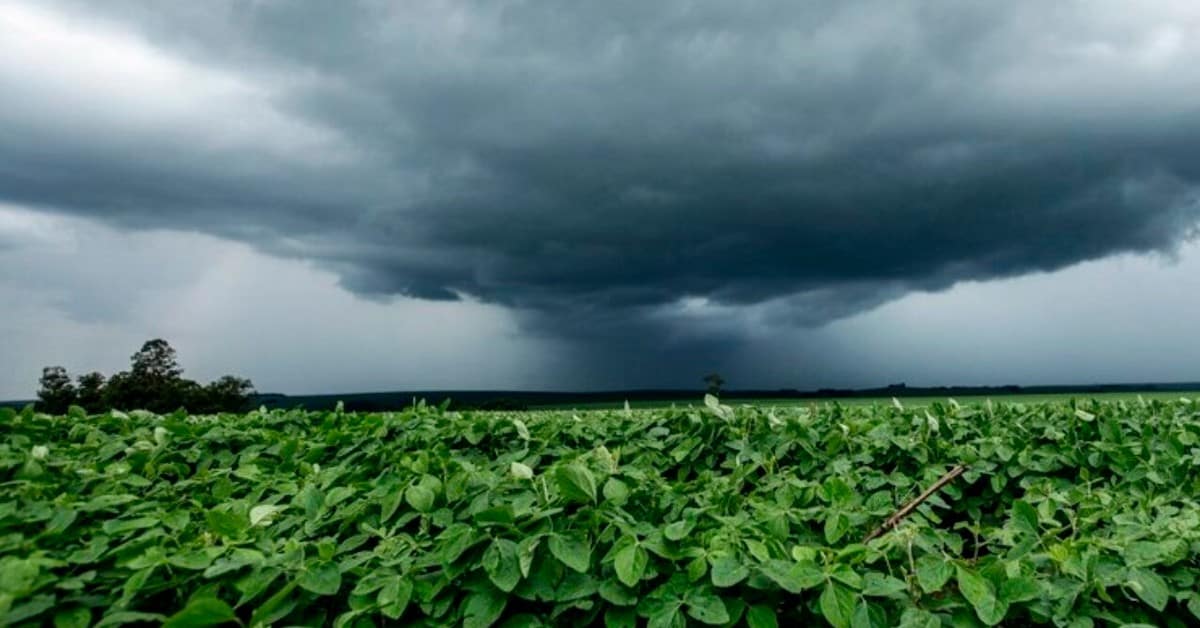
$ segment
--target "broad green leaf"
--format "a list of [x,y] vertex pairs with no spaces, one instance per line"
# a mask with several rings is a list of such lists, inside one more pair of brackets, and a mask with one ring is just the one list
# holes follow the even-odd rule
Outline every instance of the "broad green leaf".
[[637,604],[638,598],[635,590],[624,586],[618,582],[611,580],[605,580],[600,583],[598,590],[600,597],[612,604],[618,606],[631,606]]
[[1029,534],[1040,535],[1039,519],[1037,512],[1028,502],[1022,500],[1018,500],[1013,503],[1011,518],[1016,529]]
[[855,610],[855,606],[858,596],[852,589],[833,582],[827,582],[818,600],[819,607],[824,618],[835,628],[849,628]]
[[641,579],[648,562],[648,556],[645,550],[636,540],[629,537],[625,537],[628,541],[617,551],[614,557],[614,568],[619,580],[627,586],[632,587],[637,585]]
[[122,625],[132,623],[147,623],[156,622],[160,624],[166,620],[166,616],[160,614],[129,611],[115,611],[109,610],[94,627],[96,628],[103,628],[107,626]]
[[213,558],[211,554],[202,550],[197,550],[182,554],[169,556],[165,559],[170,565],[184,569],[197,570],[205,570],[212,564]]
[[1148,569],[1142,568],[1130,568],[1128,584],[1138,597],[1149,606],[1157,611],[1164,611],[1170,597],[1170,590],[1164,579],[1156,573]]
[[587,540],[576,537],[570,537],[556,534],[549,537],[548,547],[552,555],[568,567],[580,573],[585,573],[589,570],[591,559],[591,548]]
[[79,606],[57,612],[53,619],[55,628],[88,628],[92,622],[92,615],[90,610]]
[[818,586],[826,581],[825,573],[813,563],[804,563],[779,560],[765,562],[760,568],[763,574],[789,593],[798,593]]
[[286,510],[286,506],[272,505],[259,505],[252,508],[249,513],[249,521],[251,526],[268,526],[278,513]]
[[863,579],[851,566],[840,563],[831,567],[828,572],[831,578],[855,589],[861,589],[863,586]]
[[833,511],[829,513],[824,522],[824,534],[826,542],[831,545],[836,544],[848,531],[850,526],[850,522],[847,515],[839,511]]
[[723,600],[711,590],[704,588],[690,590],[685,597],[685,606],[687,615],[704,624],[717,625],[723,625],[731,621]]
[[319,595],[335,595],[341,587],[341,573],[335,564],[328,562],[319,562],[314,564],[307,565],[297,580],[298,585],[306,590]]
[[974,609],[979,620],[989,626],[998,624],[1004,617],[1007,612],[1007,603],[997,599],[995,588],[992,582],[980,575],[961,566],[956,566],[957,581],[961,592]]
[[383,586],[379,591],[376,600],[382,614],[387,617],[394,620],[399,618],[404,612],[409,604],[413,589],[412,583],[408,579],[398,575],[394,575],[387,578]]
[[865,599],[859,602],[856,607],[850,623],[852,628],[872,628],[872,623],[870,613],[870,608]]
[[436,496],[430,488],[422,485],[412,485],[405,492],[405,500],[416,511],[422,513],[428,513],[433,510]]
[[713,585],[719,587],[733,587],[748,577],[750,571],[734,556],[719,556],[711,560],[711,577]]
[[517,552],[519,568],[523,577],[528,577],[530,573],[536,550],[541,541],[541,537],[535,536],[523,538],[519,543]]
[[687,537],[695,527],[695,521],[690,519],[675,522],[668,525],[663,529],[663,536],[668,539],[674,541],[678,541]]
[[520,480],[529,480],[534,477],[534,473],[531,467],[519,462],[512,462],[510,466],[510,472],[513,477]]
[[1019,577],[1007,579],[1003,582],[999,589],[998,595],[1001,600],[1010,604],[1037,599],[1041,593],[1038,581],[1030,577]]
[[103,531],[109,535],[118,535],[137,530],[148,528],[158,524],[160,520],[154,517],[141,517],[132,519],[120,519],[105,521],[102,526]]
[[245,515],[219,510],[210,510],[204,513],[206,522],[211,531],[221,536],[231,539],[240,538],[249,528],[249,520]]
[[604,614],[604,622],[605,628],[636,628],[637,624],[637,617],[636,613],[633,609],[619,608],[608,608]]
[[867,596],[886,597],[907,597],[906,593],[908,589],[907,585],[902,581],[889,575],[878,572],[869,572],[862,577],[862,593]]
[[778,620],[774,608],[764,604],[750,606],[746,612],[746,621],[749,628],[778,628]]
[[572,501],[596,503],[597,489],[595,478],[592,472],[583,465],[576,463],[560,466],[555,471],[555,477],[559,492]]
[[489,588],[475,592],[467,596],[462,605],[462,628],[486,628],[494,624],[500,617],[507,603],[507,597],[500,592]]
[[516,587],[522,576],[518,555],[518,545],[510,540],[496,537],[485,551],[482,560],[482,565],[490,580],[501,590],[505,592],[510,592]]
[[236,621],[236,616],[229,605],[214,597],[203,596],[194,598],[181,610],[168,618],[164,624],[164,628],[198,628],[208,626],[213,626]]
[[943,557],[932,555],[925,555],[916,560],[916,572],[918,583],[926,593],[933,593],[941,590],[953,575],[953,566]]
[[618,505],[623,504],[628,501],[630,495],[630,491],[627,485],[620,480],[614,477],[610,477],[605,482],[602,492],[606,500],[611,501]]

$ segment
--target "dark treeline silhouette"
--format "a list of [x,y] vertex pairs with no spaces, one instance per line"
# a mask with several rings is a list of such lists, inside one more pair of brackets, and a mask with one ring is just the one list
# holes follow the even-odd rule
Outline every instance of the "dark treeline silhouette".
[[80,406],[91,414],[112,409],[142,409],[162,413],[184,408],[194,413],[236,412],[246,410],[253,400],[254,388],[249,379],[226,375],[206,385],[182,377],[183,370],[178,364],[175,351],[164,339],[154,339],[146,342],[139,351],[131,356],[131,368],[107,378],[99,372],[86,373],[73,382],[65,368],[58,366],[44,367],[40,381],[38,410],[49,413],[64,413],[73,405]]

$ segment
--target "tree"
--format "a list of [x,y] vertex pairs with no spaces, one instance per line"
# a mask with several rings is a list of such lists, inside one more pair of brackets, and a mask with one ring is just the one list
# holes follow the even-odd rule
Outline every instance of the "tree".
[[126,410],[143,409],[158,413],[172,412],[181,408],[197,413],[233,412],[247,409],[254,394],[253,383],[248,379],[227,375],[205,386],[182,377],[183,370],[178,363],[175,350],[164,339],[153,339],[144,343],[139,351],[131,355],[131,370],[115,373],[107,382],[101,373],[93,372],[79,377],[77,390],[63,367],[47,367],[43,372],[40,406],[47,412],[64,413],[73,402],[82,405],[88,412],[101,412],[110,408]]
[[714,372],[703,377],[701,380],[705,382],[707,389],[707,393],[715,396],[719,396],[722,387],[725,381],[718,373]]
[[39,402],[39,409],[45,412],[55,414],[61,414],[66,412],[70,405],[75,403],[77,395],[75,387],[65,368],[60,366],[49,366],[43,368],[42,375],[39,381],[41,387],[38,392]]
[[77,377],[77,398],[76,403],[84,408],[90,413],[97,413],[105,411],[105,387],[106,379],[104,375],[98,372],[92,372]]
[[121,388],[117,396],[123,405],[117,407],[146,409],[155,412],[171,412],[183,406],[186,394],[184,381],[181,377],[183,370],[178,364],[175,350],[164,339],[152,339],[144,343],[140,350],[131,356],[131,368],[127,375],[123,373],[114,376],[110,386],[120,378]]
[[180,379],[183,369],[178,366],[175,350],[164,339],[153,339],[145,342],[140,350],[131,357],[132,366],[131,373],[135,378],[150,381],[168,381]]
[[225,375],[204,387],[202,391],[203,407],[195,410],[202,412],[232,412],[247,410],[254,391],[253,383],[248,379],[236,377],[231,375]]

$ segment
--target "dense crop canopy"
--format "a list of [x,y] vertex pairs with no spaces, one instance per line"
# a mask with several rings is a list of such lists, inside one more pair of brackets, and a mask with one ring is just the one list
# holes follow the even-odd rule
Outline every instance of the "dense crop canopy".
[[[840,627],[1048,623],[1063,626],[1195,623],[1200,615],[1200,474],[1200,405],[1188,401],[905,407],[728,408],[711,400],[700,408],[604,412],[452,413],[420,404],[404,412],[377,414],[270,412],[215,416],[121,414],[52,416],[4,410],[0,418],[0,615],[9,624],[76,626],[155,622],[191,626],[238,622],[248,625],[536,625],[681,626],[689,624],[769,626],[829,624]],[[968,468],[893,529],[863,545],[862,538],[957,463]]]

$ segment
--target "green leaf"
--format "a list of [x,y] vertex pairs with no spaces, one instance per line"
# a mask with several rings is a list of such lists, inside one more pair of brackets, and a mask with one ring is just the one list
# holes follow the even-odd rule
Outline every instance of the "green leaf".
[[770,606],[763,604],[750,606],[747,610],[746,615],[746,622],[750,628],[778,628],[778,620],[775,610]]
[[487,628],[496,622],[502,614],[507,602],[507,597],[498,591],[489,588],[469,594],[461,606],[463,628]]
[[118,535],[133,531],[152,527],[160,522],[159,518],[151,517],[141,517],[132,519],[118,519],[105,521],[102,526],[103,531],[109,535]]
[[733,587],[748,577],[750,571],[734,556],[719,556],[711,560],[711,579],[714,586],[721,587]]
[[704,624],[717,625],[725,625],[731,620],[724,603],[719,596],[709,589],[701,588],[689,591],[685,598],[685,606],[688,615]]
[[166,560],[170,565],[185,569],[194,570],[205,570],[213,563],[213,556],[204,550],[196,550],[188,553],[168,556]]
[[319,562],[314,564],[307,565],[297,580],[298,585],[302,588],[318,595],[335,595],[341,587],[341,573],[335,564],[328,562]]
[[897,628],[941,628],[942,623],[937,616],[925,610],[911,607],[905,609],[901,615],[900,622]]
[[249,521],[251,527],[260,525],[265,526],[269,524],[279,512],[286,510],[286,506],[274,505],[259,505],[252,508],[249,513]]
[[205,514],[205,520],[210,530],[214,533],[230,539],[240,538],[249,528],[249,519],[244,515],[240,515],[232,512],[217,510],[207,510]]
[[648,617],[646,628],[686,628],[686,619],[678,604],[670,604],[662,607]]
[[764,575],[789,593],[798,593],[815,587],[826,581],[825,573],[812,562],[792,562],[780,560],[772,560],[761,565],[760,569]]
[[855,605],[858,596],[852,589],[833,582],[827,582],[818,600],[818,604],[822,614],[829,623],[836,628],[849,628],[855,609]]
[[628,587],[635,587],[640,581],[648,562],[648,556],[644,548],[632,537],[626,536],[621,540],[625,541],[614,557],[614,568],[619,580]]
[[611,501],[618,505],[624,504],[629,499],[630,491],[627,485],[617,478],[611,477],[605,481],[602,492],[606,500]]
[[512,462],[510,466],[510,474],[515,478],[521,480],[530,480],[534,477],[534,473],[531,467],[519,462]]
[[832,566],[829,571],[830,577],[847,585],[855,589],[861,589],[863,586],[863,579],[851,566],[840,563]]
[[77,606],[69,609],[61,611],[55,614],[53,620],[55,628],[88,628],[92,622],[92,615],[90,610],[86,608]]
[[160,623],[166,620],[166,616],[160,614],[128,611],[110,611],[106,613],[95,626],[95,628],[103,628],[107,626],[122,625],[129,623],[149,623],[156,622]]
[[591,555],[591,548],[587,540],[574,537],[569,537],[561,535],[552,535],[548,541],[548,547],[552,555],[568,567],[580,573],[585,573],[590,569]]
[[1142,568],[1130,568],[1128,585],[1140,599],[1156,611],[1163,611],[1168,603],[1170,595],[1170,590],[1164,579],[1156,573],[1148,569]]
[[977,616],[982,622],[989,626],[998,624],[1004,617],[1008,609],[1008,604],[997,599],[995,588],[992,582],[980,575],[961,566],[956,566],[956,572],[958,585],[961,592],[974,609]]
[[1010,517],[1016,530],[1034,535],[1040,535],[1040,528],[1038,515],[1036,510],[1027,502],[1022,500],[1018,500],[1013,503],[1012,512]]
[[184,608],[167,619],[163,626],[165,628],[198,628],[208,626],[213,626],[236,621],[236,616],[232,608],[226,603],[214,597],[202,596],[191,599]]
[[[37,616],[55,607],[55,600],[54,595],[38,595],[12,607],[4,615],[0,615],[0,621],[5,626],[16,625],[25,620]],[[0,610],[5,610],[1,605]]]
[[541,541],[541,537],[537,536],[523,538],[518,544],[518,562],[521,573],[523,577],[528,577],[530,573],[536,550]]
[[637,624],[637,617],[636,613],[633,609],[621,608],[608,608],[604,614],[604,622],[605,628],[636,628]]
[[689,519],[672,523],[666,526],[663,530],[663,536],[669,540],[678,541],[687,537],[691,532],[695,526],[695,521]]
[[870,613],[870,608],[865,599],[860,601],[856,607],[853,615],[851,619],[851,628],[872,628],[872,623]]
[[436,497],[435,493],[429,488],[423,485],[419,485],[410,486],[405,492],[405,501],[416,511],[422,513],[428,513],[433,510]]
[[638,601],[638,597],[635,591],[617,582],[606,579],[600,583],[598,591],[600,597],[611,604],[618,606],[634,606]]
[[862,593],[867,596],[884,597],[895,597],[904,598],[908,588],[904,582],[892,576],[878,572],[869,572],[862,577]]
[[578,463],[560,466],[555,471],[555,478],[560,493],[569,500],[580,502],[596,503],[597,488],[595,477],[589,469]]
[[927,593],[933,593],[942,589],[953,575],[953,566],[941,556],[925,555],[916,560],[916,573],[919,586]]
[[1158,542],[1140,541],[1129,543],[1122,553],[1127,565],[1131,567],[1147,567],[1164,564],[1169,565],[1185,558],[1188,553],[1187,543],[1180,539],[1170,539],[1172,540]]
[[518,557],[518,545],[510,540],[496,537],[485,551],[482,560],[482,565],[489,578],[501,591],[510,592],[514,589],[521,579],[522,575]]
[[708,563],[704,557],[700,556],[695,558],[689,562],[686,569],[687,577],[689,582],[696,582],[703,578],[708,573]]
[[848,532],[850,525],[849,519],[847,515],[838,511],[834,511],[829,514],[824,523],[824,535],[826,540],[829,545],[834,545]]
[[1036,599],[1040,596],[1041,591],[1037,580],[1029,577],[1019,577],[1007,579],[1003,582],[999,589],[998,595],[1001,600],[1009,604],[1022,602]]
[[383,586],[379,591],[376,600],[382,614],[387,617],[394,620],[399,618],[403,614],[409,603],[413,592],[413,585],[408,579],[398,575],[394,575],[387,578]]

